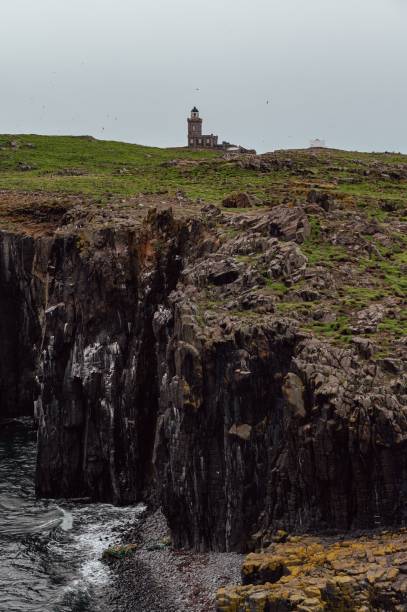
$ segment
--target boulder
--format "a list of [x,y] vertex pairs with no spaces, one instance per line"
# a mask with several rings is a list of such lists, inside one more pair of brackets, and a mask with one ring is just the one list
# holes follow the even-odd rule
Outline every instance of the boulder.
[[268,248],[260,260],[267,266],[267,273],[270,278],[275,279],[281,278],[289,284],[295,283],[303,278],[306,270],[308,261],[306,256],[302,253],[299,247],[293,242],[283,243],[276,239],[270,239]]
[[307,202],[310,204],[317,204],[327,212],[332,210],[334,203],[334,199],[332,195],[328,193],[324,192],[317,191],[313,189],[308,193],[307,198]]
[[285,240],[291,240],[302,244],[311,234],[311,228],[304,210],[298,206],[280,205],[273,208],[268,217],[270,235]]
[[249,194],[245,192],[239,193],[234,193],[226,197],[222,202],[224,207],[229,208],[250,208],[261,205],[261,200],[255,196]]

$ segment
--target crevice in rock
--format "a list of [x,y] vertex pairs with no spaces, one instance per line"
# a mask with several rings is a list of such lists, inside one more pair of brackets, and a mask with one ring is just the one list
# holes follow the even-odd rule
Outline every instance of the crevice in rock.
[[43,305],[43,284],[39,276],[33,275],[33,268],[42,262],[36,262],[35,242],[32,238],[8,233],[3,231],[0,235],[0,396],[0,418],[27,416],[33,416],[33,397],[36,389],[35,374],[35,366],[41,335],[40,318]]

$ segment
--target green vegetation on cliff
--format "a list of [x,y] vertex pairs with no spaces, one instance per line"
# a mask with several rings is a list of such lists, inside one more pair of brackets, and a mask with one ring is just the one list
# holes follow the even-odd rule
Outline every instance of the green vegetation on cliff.
[[[279,151],[259,156],[246,155],[227,160],[220,152],[154,148],[117,142],[99,141],[91,137],[62,137],[23,135],[2,135],[0,139],[0,228],[12,230],[18,225],[33,234],[44,230],[53,231],[68,209],[79,209],[91,219],[91,227],[106,226],[104,211],[110,210],[111,223],[126,225],[128,217],[141,219],[151,207],[172,207],[178,216],[201,216],[202,204],[215,204],[220,208],[217,221],[208,223],[226,247],[241,239],[242,229],[260,220],[277,206],[305,211],[309,229],[300,240],[290,235],[281,238],[298,242],[297,250],[278,250],[267,257],[250,244],[241,251],[236,246],[235,263],[241,269],[259,275],[262,296],[275,304],[261,307],[297,319],[304,328],[333,342],[348,343],[354,336],[362,334],[382,344],[381,354],[387,354],[389,338],[399,338],[406,333],[406,319],[403,301],[407,293],[406,266],[406,247],[407,155],[358,153],[326,149],[316,150]],[[214,311],[222,311],[222,301],[209,286],[201,308],[208,310],[208,304],[218,304]],[[253,311],[252,305],[231,304],[229,312],[247,318]],[[243,195],[231,207],[222,206],[223,199],[233,193]],[[85,228],[79,239],[84,246],[88,243]],[[286,270],[283,264],[285,260],[290,261]],[[305,257],[306,269],[300,268]]]
[[247,166],[222,159],[217,152],[182,149],[160,149],[118,142],[100,141],[90,137],[18,135],[0,135],[0,189],[11,189],[70,193],[101,197],[111,194],[127,196],[140,192],[157,193],[165,191],[174,192],[181,189],[189,196],[217,202],[232,191],[244,189],[272,202],[289,188],[294,196],[301,193],[304,185],[315,183],[324,184],[334,194],[349,200],[356,197],[364,208],[368,206],[372,216],[387,215],[375,202],[379,199],[402,203],[407,183],[397,177],[401,167],[407,168],[407,156],[399,155],[355,153],[332,150],[310,151],[283,151],[273,154],[271,161],[265,154],[263,167]]

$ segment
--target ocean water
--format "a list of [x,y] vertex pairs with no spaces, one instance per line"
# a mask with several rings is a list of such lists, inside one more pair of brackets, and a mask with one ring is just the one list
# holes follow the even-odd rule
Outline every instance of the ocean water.
[[107,504],[85,504],[54,500],[37,499],[34,490],[34,478],[36,455],[36,438],[34,426],[28,419],[6,424],[0,422],[0,612],[109,612],[109,606],[103,597],[111,579],[111,569],[101,561],[102,551],[111,544],[120,542],[121,535],[131,527],[143,511],[142,507],[117,507]]

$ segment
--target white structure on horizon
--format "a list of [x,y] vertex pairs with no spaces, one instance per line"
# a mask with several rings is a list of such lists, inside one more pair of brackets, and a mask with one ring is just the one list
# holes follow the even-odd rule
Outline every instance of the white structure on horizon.
[[316,138],[317,139],[312,139],[310,142],[310,148],[324,148],[326,147],[326,143],[325,140],[323,140]]

